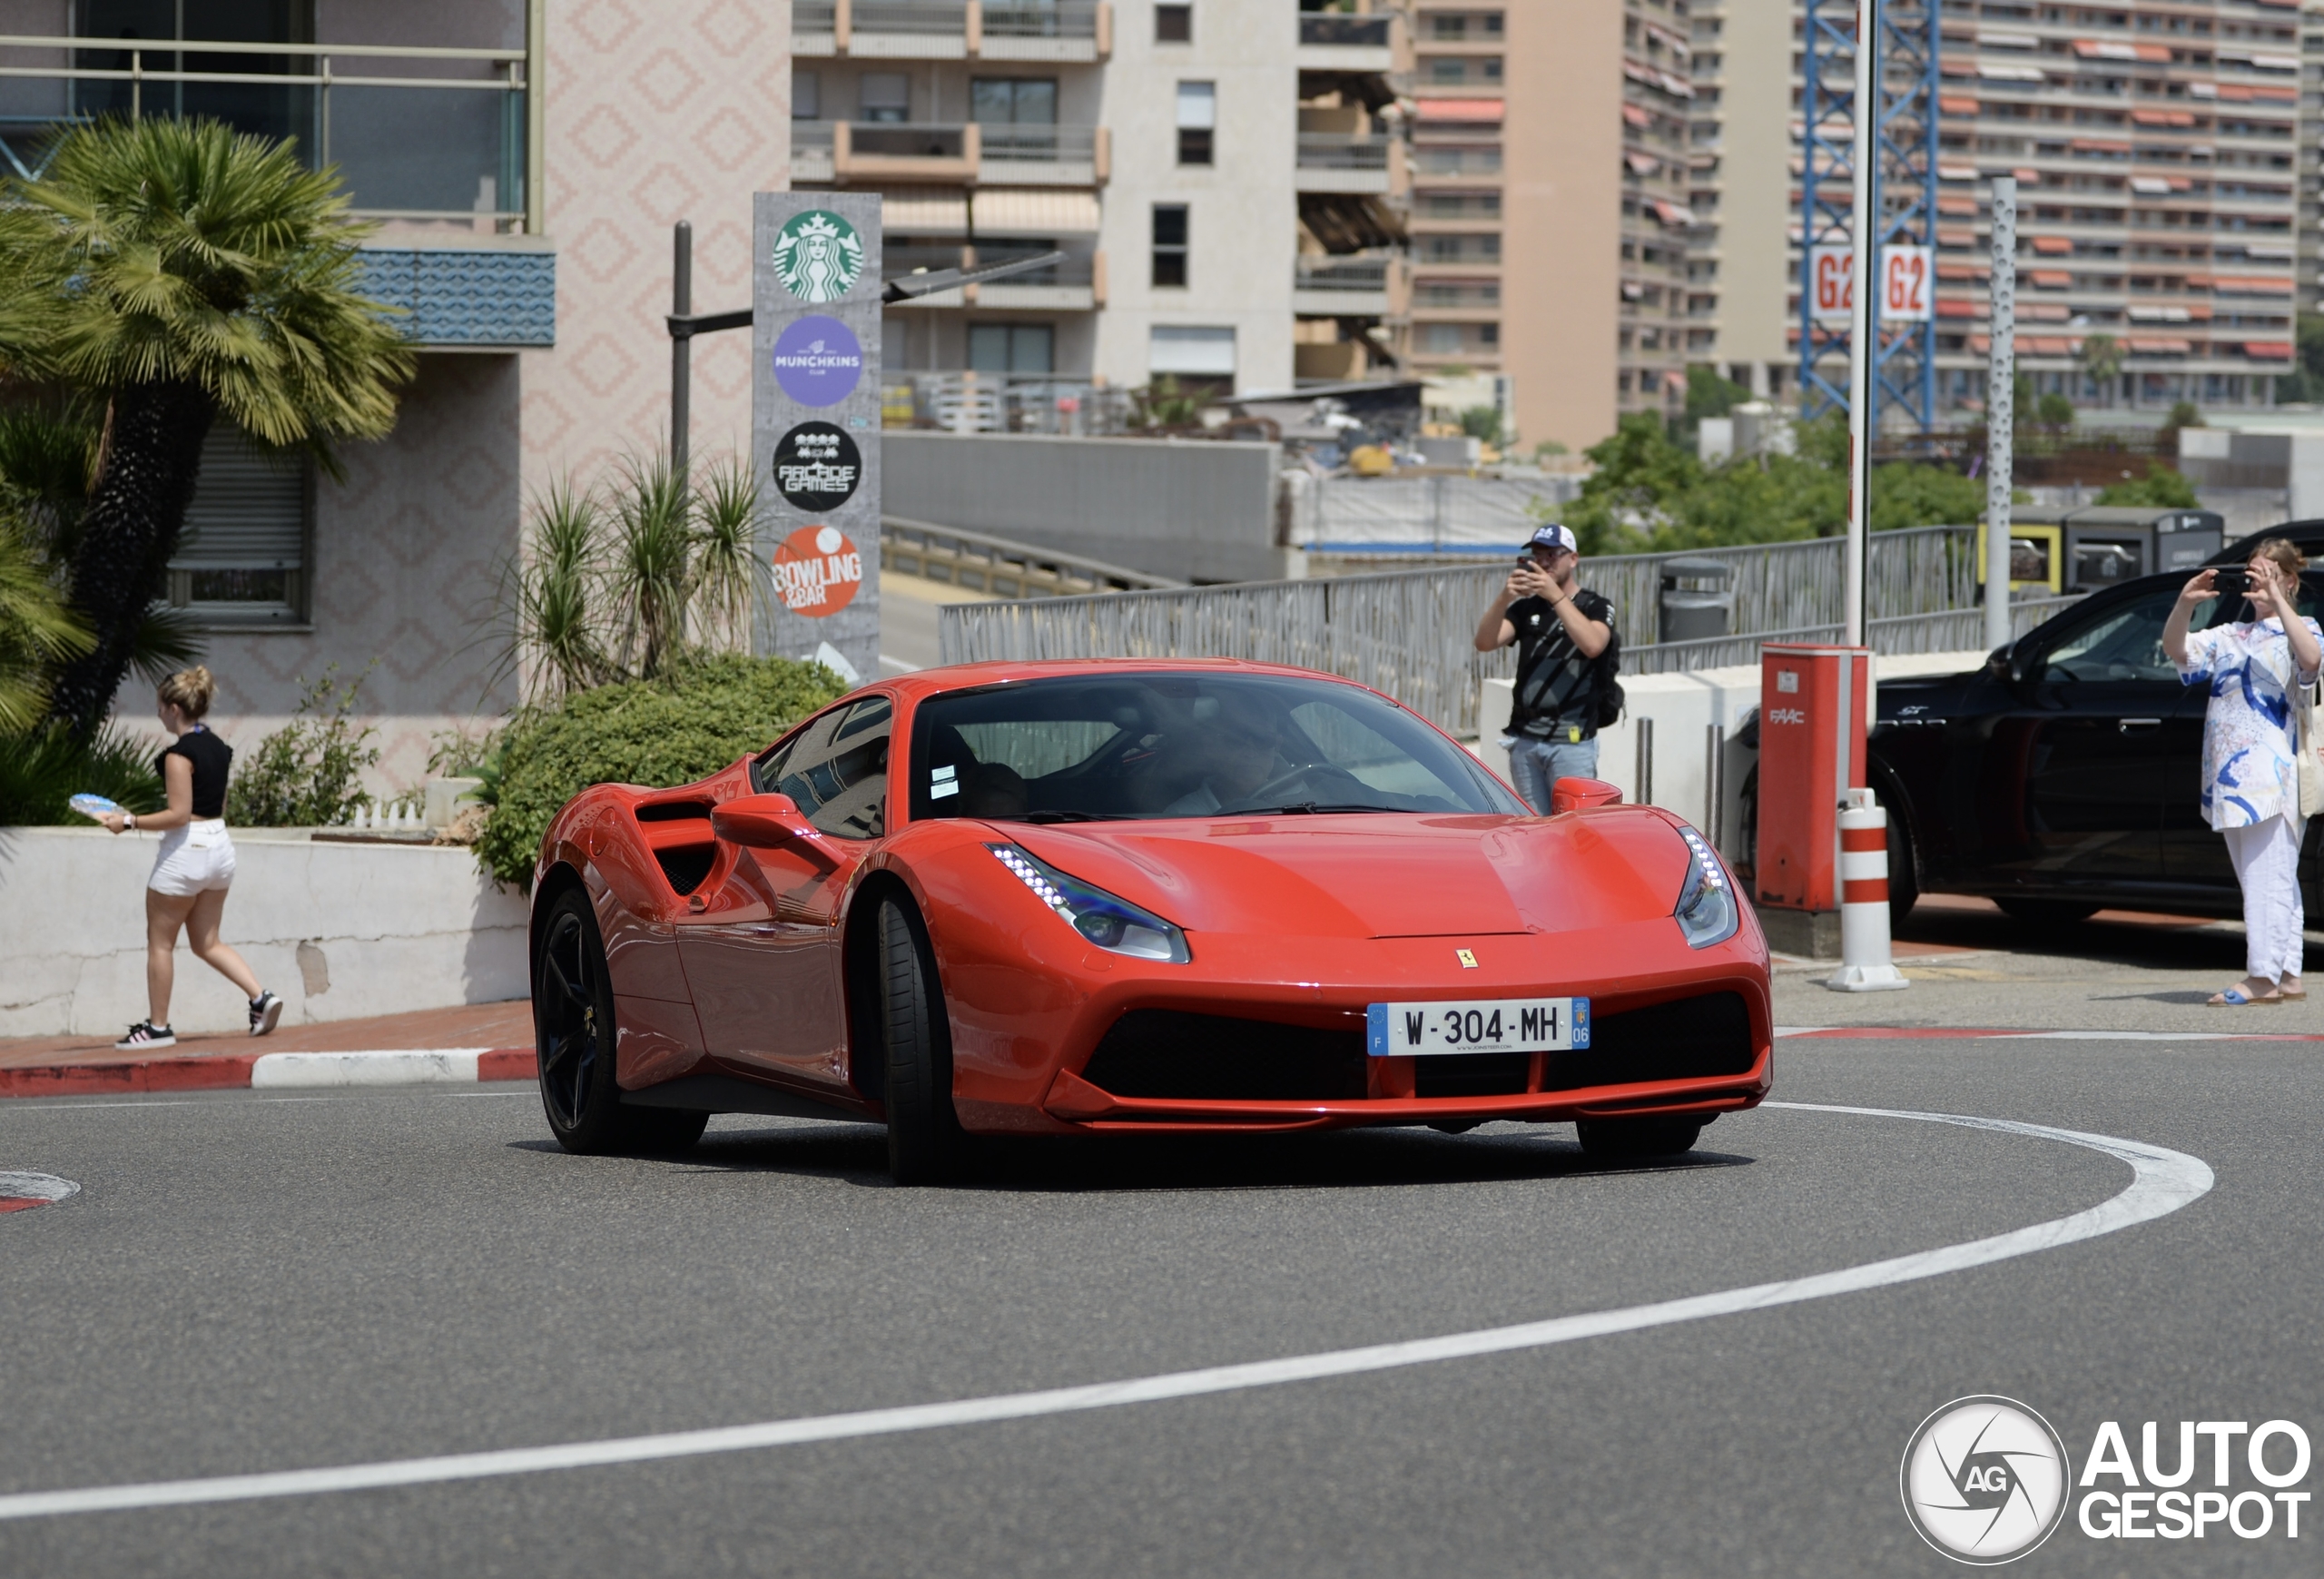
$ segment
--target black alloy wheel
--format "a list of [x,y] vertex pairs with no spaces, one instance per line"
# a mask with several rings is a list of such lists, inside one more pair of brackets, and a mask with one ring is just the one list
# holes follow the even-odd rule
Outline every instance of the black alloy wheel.
[[885,1059],[884,1100],[891,1177],[900,1185],[938,1184],[959,1179],[966,1172],[968,1143],[952,1102],[952,1061],[948,1017],[924,926],[909,903],[895,896],[881,899],[875,920],[881,1040]]
[[1579,1140],[1585,1154],[1595,1160],[1628,1160],[1679,1155],[1692,1150],[1708,1120],[1699,1117],[1675,1116],[1668,1117],[1577,1120]]
[[1995,899],[1998,908],[2014,920],[2033,925],[2050,926],[2077,923],[2087,919],[2102,908],[2098,903],[2011,897]]
[[699,1140],[709,1116],[705,1112],[624,1106],[615,1079],[616,1020],[606,956],[587,896],[570,889],[553,902],[536,953],[533,989],[539,1081],[544,1107],[553,1135],[566,1150],[582,1154],[681,1151]]

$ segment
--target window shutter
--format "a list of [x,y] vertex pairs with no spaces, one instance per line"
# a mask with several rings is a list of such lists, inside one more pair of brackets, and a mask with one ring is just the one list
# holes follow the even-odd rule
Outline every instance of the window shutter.
[[271,458],[260,453],[239,430],[222,420],[213,426],[204,443],[199,475],[170,576],[170,602],[194,613],[205,622],[277,624],[302,617],[309,489],[304,458]]

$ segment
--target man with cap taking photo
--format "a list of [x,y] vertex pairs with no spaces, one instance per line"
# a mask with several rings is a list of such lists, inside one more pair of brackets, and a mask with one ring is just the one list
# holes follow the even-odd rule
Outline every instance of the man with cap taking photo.
[[1512,709],[1505,736],[1514,786],[1537,813],[1547,814],[1551,786],[1560,776],[1596,776],[1600,706],[1620,661],[1610,601],[1576,584],[1580,546],[1571,528],[1550,523],[1534,531],[1524,557],[1482,616],[1473,641],[1477,650],[1487,653],[1515,642],[1520,649]]

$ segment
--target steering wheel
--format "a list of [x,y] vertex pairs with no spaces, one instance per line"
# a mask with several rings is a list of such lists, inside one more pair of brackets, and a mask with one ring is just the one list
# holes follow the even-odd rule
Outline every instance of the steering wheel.
[[[1334,798],[1361,799],[1375,796],[1377,793],[1351,773],[1334,765],[1318,763],[1300,765],[1257,787],[1231,806],[1222,806],[1221,811],[1238,810],[1256,805],[1284,804],[1284,798],[1292,787],[1305,782],[1313,791],[1314,785],[1312,775],[1353,786],[1360,794]],[[1323,799],[1323,795],[1311,794],[1307,798]]]

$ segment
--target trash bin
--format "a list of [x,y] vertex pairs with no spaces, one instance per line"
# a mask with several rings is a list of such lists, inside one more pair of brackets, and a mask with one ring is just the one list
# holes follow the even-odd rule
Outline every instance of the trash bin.
[[1660,563],[1659,640],[1668,642],[1721,637],[1729,634],[1735,600],[1732,567],[1723,561],[1704,558],[1675,558]]

